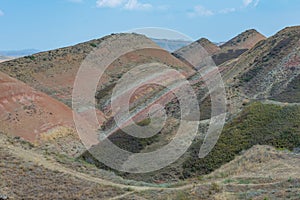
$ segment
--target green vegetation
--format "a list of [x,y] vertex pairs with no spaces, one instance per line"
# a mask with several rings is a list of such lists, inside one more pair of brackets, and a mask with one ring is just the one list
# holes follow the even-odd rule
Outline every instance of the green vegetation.
[[94,47],[94,48],[98,46],[94,43],[90,43],[90,46]]
[[35,56],[31,55],[30,56],[26,56],[23,58],[29,59],[33,61],[35,60]]
[[244,82],[250,82],[263,68],[260,66],[256,67],[255,67],[251,69],[247,72],[243,74],[240,78],[241,81]]
[[225,184],[228,184],[233,183],[236,181],[231,179],[226,179],[222,182]]
[[230,50],[213,55],[212,58],[217,66],[218,65],[219,65],[229,60],[234,59],[238,57],[243,54],[243,53],[247,51],[247,49],[240,49],[234,50],[230,49]]
[[189,194],[187,192],[183,191],[178,191],[180,192],[177,192],[175,199],[176,200],[188,200],[191,198],[188,198]]
[[238,184],[246,185],[251,183],[251,181],[246,179],[242,179],[238,181]]
[[220,184],[215,183],[211,183],[209,191],[210,194],[218,193],[221,192],[222,189],[221,188],[219,185]]
[[[202,160],[198,158],[199,149],[202,144],[202,140],[196,140],[189,149],[182,160],[177,162],[169,168],[163,169],[151,174],[146,174],[142,176],[144,180],[150,181],[153,176],[158,180],[164,180],[169,177],[168,172],[172,171],[174,177],[180,179],[184,179],[192,177],[200,177],[213,171],[232,160],[243,151],[248,149],[255,145],[270,145],[280,149],[292,150],[300,145],[300,106],[283,106],[268,104],[263,104],[259,102],[253,102],[245,107],[241,114],[226,125],[216,145],[210,154]],[[110,137],[110,140],[115,144],[121,148],[131,152],[138,153],[148,146],[160,141],[160,134],[151,138],[143,139],[138,139],[120,131]],[[84,160],[94,164],[100,168],[111,170],[94,159],[87,151],[82,157]],[[116,173],[122,176],[139,180],[140,174],[139,178],[129,174]],[[149,123],[149,119],[146,119],[138,125],[145,125]],[[222,178],[226,178],[227,174],[221,174]],[[239,184],[248,184],[248,182],[239,182]],[[232,181],[228,179],[228,184]]]
[[95,98],[99,101],[105,97],[109,95],[111,95],[113,88],[117,85],[114,83],[112,84],[111,84],[98,91],[97,92]]
[[246,150],[257,144],[264,145],[271,145],[277,148],[285,148],[291,150],[296,147],[300,147],[300,106],[289,106],[283,107],[275,105],[266,105],[258,102],[254,102],[247,107],[245,109],[237,118],[225,126],[224,130],[212,152],[208,156],[203,159],[198,159],[198,154],[199,148],[202,143],[200,142],[193,144],[190,150],[191,152],[190,156],[183,164],[184,171],[183,172],[184,178],[190,177],[196,174],[197,175],[207,174],[220,167],[224,164],[234,159],[236,155],[240,154],[244,150]]
[[147,126],[151,124],[151,119],[149,118],[147,118],[143,120],[142,121],[137,123],[137,125],[142,126],[142,127]]
[[[113,135],[109,136],[109,140],[113,143],[120,148],[130,152],[137,153],[138,153],[142,150],[147,146],[150,145],[155,142],[158,142],[159,134],[154,136],[150,138],[143,139],[131,136],[121,130],[120,130],[113,134]],[[98,160],[88,151],[86,151],[78,158],[80,159],[91,164],[93,164],[99,168],[107,170],[115,171],[117,174],[122,175],[126,175],[124,173],[116,171],[106,166]],[[90,149],[95,153],[100,152],[101,150],[101,145],[97,146],[95,146]]]

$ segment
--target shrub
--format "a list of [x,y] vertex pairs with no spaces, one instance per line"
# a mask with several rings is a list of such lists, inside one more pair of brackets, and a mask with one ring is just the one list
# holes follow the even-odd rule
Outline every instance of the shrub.
[[26,56],[23,58],[29,59],[33,61],[35,60],[35,56],[31,55],[30,56]]
[[212,193],[217,193],[221,192],[221,187],[216,183],[212,183],[210,187],[209,191],[212,195]]
[[90,43],[90,46],[94,47],[94,48],[98,46],[94,43]]

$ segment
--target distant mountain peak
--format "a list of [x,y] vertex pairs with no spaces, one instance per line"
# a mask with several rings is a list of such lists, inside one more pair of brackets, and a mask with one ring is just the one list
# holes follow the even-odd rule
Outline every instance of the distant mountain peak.
[[202,38],[197,41],[196,42],[198,43],[207,51],[209,55],[213,55],[214,54],[220,50],[220,47],[219,47],[208,39],[206,38]]
[[[205,49],[209,55],[212,55],[220,50],[220,48],[215,44],[206,38],[202,38],[180,49],[173,53],[176,54],[183,54],[189,49],[188,53],[193,53],[193,50],[191,49],[195,49],[196,52],[199,48],[199,46]],[[195,51],[194,53],[196,53]]]
[[168,39],[163,39],[149,38],[159,46],[164,49],[170,52],[173,52],[181,48],[190,44],[191,43],[192,43],[191,41],[176,39],[178,40]]
[[37,53],[40,51],[36,49],[24,49],[22,50],[10,50],[8,51],[0,50],[0,54],[1,56],[10,57],[21,57],[26,56]]
[[205,38],[201,38],[195,42],[202,43],[212,43],[209,39]]
[[266,37],[254,29],[250,29],[241,33],[224,44],[220,46],[222,50],[223,49],[229,48],[232,49],[250,49],[256,45],[259,41],[266,39]]

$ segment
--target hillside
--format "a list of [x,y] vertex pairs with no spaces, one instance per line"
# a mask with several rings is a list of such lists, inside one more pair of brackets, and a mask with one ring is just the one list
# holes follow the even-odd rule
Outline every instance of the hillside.
[[220,48],[207,39],[206,38],[202,38],[198,40],[184,47],[183,47],[172,53],[174,56],[188,64],[191,64],[186,60],[199,60],[204,57],[211,56],[220,50]]
[[[298,124],[300,117],[300,113],[299,106],[278,106],[270,104],[263,104],[254,102],[245,107],[241,113],[231,121],[227,123],[216,145],[210,154],[203,159],[199,159],[198,154],[207,130],[207,124],[203,121],[199,128],[199,135],[185,154],[176,162],[165,168],[151,173],[141,174],[134,174],[115,172],[123,177],[139,181],[144,181],[154,183],[170,183],[188,179],[210,173],[232,160],[243,151],[248,149],[257,144],[264,145],[271,145],[280,148],[288,149],[292,151],[300,146],[300,130]],[[169,141],[167,135],[169,134],[174,135],[176,124],[173,118],[173,123],[167,123],[163,130],[156,136],[146,139],[137,139],[130,136],[125,136],[124,133],[120,132],[109,138],[109,139],[122,148],[132,152],[147,152],[155,150]],[[89,152],[83,153],[83,159],[90,163],[94,164],[100,168],[109,169],[101,163],[93,158]],[[92,152],[95,153],[102,147],[93,147]],[[119,162],[127,158],[120,158]]]
[[242,55],[236,62],[230,63],[224,67],[228,67],[229,71],[225,76],[230,79],[233,84],[238,86],[239,92],[245,95],[249,98],[260,99],[271,99],[280,101],[293,103],[300,102],[299,89],[300,70],[299,65],[300,65],[299,52],[300,27],[288,27],[266,40],[260,42],[246,54]]
[[[257,99],[257,97],[248,96],[242,92],[238,92],[240,86],[240,82],[235,85],[233,83],[241,77],[246,76],[247,71],[242,70],[243,68],[238,69],[236,64],[245,59],[262,59],[263,55],[256,52],[252,54],[261,44],[268,43],[276,35],[268,39],[260,42],[246,53],[239,58],[233,61],[220,66],[220,70],[224,70],[222,73],[228,89],[228,107],[238,107],[238,110],[233,109],[229,109],[229,112],[234,115],[229,115],[229,120],[216,147],[206,159],[199,161],[197,156],[198,150],[201,145],[202,139],[198,138],[193,145],[191,149],[174,164],[160,171],[142,176],[136,176],[133,174],[121,174],[125,177],[140,180],[147,180],[157,182],[162,182],[166,181],[190,178],[197,174],[199,175],[209,173],[232,159],[240,152],[251,147],[256,144],[271,145],[281,148],[287,148],[292,149],[299,146],[299,130],[297,124],[299,113],[299,107],[289,107],[290,104],[282,104],[278,103],[279,106],[268,105],[257,103],[253,103],[247,106],[251,99]],[[163,136],[169,134],[163,130],[158,137],[151,138],[145,142],[139,140],[135,141],[131,138],[123,139],[123,133],[109,139],[119,142],[122,137],[121,147],[127,148],[135,152],[143,152],[160,146],[154,143],[160,143],[167,139]],[[177,123],[173,122],[170,127],[166,127],[169,132],[175,132],[171,127]],[[195,83],[195,88],[199,91],[204,88]],[[274,58],[280,57],[280,51],[275,51]],[[272,48],[266,47],[265,52],[272,52]],[[286,29],[282,31],[290,37],[293,38],[291,33],[286,33]],[[280,71],[274,71],[273,75],[278,76]],[[85,159],[90,160],[90,155],[84,155]],[[236,142],[228,138],[239,138]],[[258,89],[257,85],[254,87],[249,85],[249,88]],[[204,125],[199,134],[206,130]],[[179,112],[175,105],[175,113]],[[257,121],[267,120],[258,124]],[[299,91],[295,86],[293,91]],[[285,48],[290,48],[292,43]],[[103,167],[99,162],[98,167]],[[293,138],[290,142],[288,138]],[[219,158],[223,153],[222,159]],[[279,62],[277,59],[273,62]],[[279,125],[272,124],[276,122]],[[289,127],[295,127],[290,130]],[[275,101],[271,103],[277,104]],[[232,132],[233,129],[237,132]]]
[[64,165],[60,162],[55,160],[55,156],[62,158],[68,158],[61,152],[52,152],[47,149],[42,150],[24,141],[5,136],[0,131],[0,167],[1,171],[0,178],[0,198],[3,199],[83,199],[106,199],[126,193],[128,189],[115,186],[113,184],[109,185],[104,182],[98,181],[96,177],[81,173],[72,169],[80,167],[83,169],[88,169],[88,167],[75,162],[73,158],[75,166],[70,166]]
[[[89,53],[103,42],[107,42],[108,40],[131,41],[136,41],[149,47],[147,49],[135,50],[122,56],[113,62],[108,68],[105,76],[100,84],[102,86],[98,89],[107,93],[111,93],[110,89],[122,75],[131,69],[131,67],[150,62],[156,62],[165,63],[170,66],[176,68],[181,68],[186,74],[190,74],[194,72],[193,68],[184,64],[180,61],[172,56],[166,51],[161,49],[153,42],[144,36],[135,34],[115,34],[96,40],[94,40],[73,46],[40,53],[6,62],[0,64],[0,71],[6,73],[12,77],[20,80],[34,88],[47,94],[63,102],[69,106],[71,106],[71,95],[75,78],[78,70],[84,59]],[[135,48],[132,44],[132,49],[136,49]]]
[[[71,107],[71,97],[75,78],[78,70],[84,59],[91,51],[97,47],[102,51],[108,48],[119,48],[125,43],[126,47],[133,48],[132,52],[123,55],[113,62],[107,69],[98,86],[98,90],[95,95],[97,106],[98,123],[91,123],[91,119],[89,113],[90,107],[85,107],[77,111],[81,118],[89,126],[93,125],[94,131],[102,127],[106,127],[114,128],[113,118],[116,113],[112,113],[111,104],[111,95],[115,85],[124,74],[134,67],[142,64],[156,62],[163,63],[180,71],[187,76],[194,73],[194,68],[183,63],[174,57],[166,51],[161,49],[149,39],[144,36],[135,34],[118,34],[108,36],[101,39],[79,44],[74,46],[40,53],[6,62],[0,64],[0,70],[20,80],[41,92],[43,92]],[[134,120],[138,122],[143,120],[147,117],[146,113],[149,106],[147,102],[152,99],[156,102],[156,93],[163,89],[159,86],[151,84],[140,88],[134,93],[135,97],[130,99],[130,108],[132,112],[139,109],[135,114]],[[153,77],[153,81],[162,82],[166,77],[158,75]],[[148,47],[140,50],[134,50],[141,44]],[[131,92],[129,91],[136,88],[126,88],[126,92]],[[122,100],[124,93],[116,98]],[[166,96],[162,101],[166,101],[170,98]],[[107,47],[107,44],[114,44],[112,47]],[[124,121],[124,126],[127,126],[126,121]],[[10,127],[14,128],[13,123]],[[34,123],[34,118],[31,122]]]
[[209,56],[211,56],[217,66],[227,61],[234,59],[238,57],[245,52],[253,47],[262,40],[267,38],[255,30],[251,29],[244,32],[238,35],[227,42],[218,46],[207,39],[206,38],[202,38],[197,41],[178,50],[173,53],[176,57],[182,59],[186,57],[191,55],[191,54],[196,56],[199,52],[200,46],[206,50]]
[[213,55],[213,60],[215,61],[216,65],[219,65],[227,61],[234,59],[238,57],[245,52],[255,46],[255,44],[256,44],[262,40],[266,39],[267,38],[255,30],[251,29],[244,32],[233,38],[224,44],[220,45],[221,50]]
[[267,38],[254,29],[249,29],[251,30],[246,30],[246,31],[233,38],[224,44],[223,44],[219,47],[224,50],[225,49],[233,50],[240,49],[250,49],[256,45],[259,41],[266,39]]
[[74,129],[73,122],[72,112],[70,108],[46,95],[33,89],[30,87],[0,72],[0,118],[1,126],[0,131],[17,136],[21,137],[29,141],[34,142],[42,139],[43,135],[68,134],[72,133],[71,129]]
[[[300,27],[289,27],[266,39],[255,30],[248,30],[219,47],[206,39],[201,39],[171,54],[160,48],[152,41],[144,36],[135,34],[115,34],[73,46],[32,55],[5,62],[0,64],[0,149],[5,165],[0,164],[2,172],[0,178],[5,183],[0,186],[0,194],[6,194],[14,198],[26,198],[30,195],[39,198],[65,198],[70,190],[74,199],[84,196],[88,199],[105,199],[109,198],[122,199],[243,199],[285,198],[288,192],[291,197],[299,197],[299,180],[300,114],[300,86],[299,51]],[[98,47],[104,56],[112,52],[118,52],[124,45],[134,51],[122,55],[110,64],[98,84],[95,96],[99,124],[93,125],[88,112],[90,107],[83,105],[82,109],[76,110],[84,123],[92,125],[95,131],[101,130],[109,134],[107,139],[124,150],[136,153],[146,153],[154,151],[170,143],[177,132],[182,117],[179,99],[172,93],[178,90],[179,81],[173,80],[178,75],[173,73],[161,74],[154,63],[159,62],[181,72],[190,83],[200,104],[190,105],[189,116],[199,105],[201,112],[201,119],[197,136],[183,156],[169,166],[154,172],[141,174],[119,172],[106,166],[83,147],[75,131],[71,107],[73,85],[79,68],[84,61],[85,57]],[[205,81],[217,73],[221,72],[227,92],[227,114],[225,127],[214,148],[205,158],[199,159],[199,150],[205,140],[211,116],[211,101]],[[151,117],[160,115],[159,109],[149,114],[151,106],[158,104],[166,110],[166,122],[157,135],[146,138],[137,138],[127,134],[116,125],[115,119],[121,113],[125,103],[129,103],[130,116],[122,119],[121,127],[131,131],[132,125],[131,119],[141,127],[148,126],[152,121]],[[134,81],[118,86],[121,91],[112,100],[111,96],[116,85],[127,72],[135,67],[149,63],[145,67],[129,73],[133,79],[145,83],[149,80],[150,84],[135,89]],[[211,64],[211,55],[220,66],[203,76],[196,72]],[[106,143],[91,144],[90,152],[102,154]],[[113,161],[124,164],[130,156],[109,158]],[[162,87],[151,82],[164,83],[172,89]],[[147,78],[138,78],[141,72],[146,73]],[[60,196],[50,192],[54,190],[61,190]],[[35,178],[43,180],[41,185],[34,182]],[[139,45],[145,45],[150,48],[139,49]],[[89,73],[87,77],[89,82],[93,74]],[[20,191],[16,191],[17,185],[22,185]],[[119,107],[115,110],[111,109],[113,104]],[[123,98],[130,93],[130,99]],[[155,122],[152,128],[156,128]]]
[[[95,95],[98,110],[97,111],[99,124],[94,124],[94,128],[113,126],[115,125],[110,123],[116,113],[112,113],[111,106],[111,97],[112,91],[117,82],[124,74],[134,67],[145,63],[158,62],[163,63],[180,71],[187,76],[194,73],[194,68],[183,63],[164,50],[160,49],[154,42],[144,36],[135,34],[115,34],[100,39],[87,42],[70,47],[40,53],[6,62],[0,64],[0,70],[15,78],[20,80],[39,91],[44,93],[58,100],[71,107],[71,97],[74,81],[78,70],[84,59],[91,51],[97,47],[101,50],[106,50],[108,44],[116,45],[108,48],[118,48],[125,44],[134,51],[123,55],[113,62],[107,69],[98,86],[98,90]],[[130,108],[133,112],[137,108],[142,111],[136,112],[136,117],[133,119],[138,122],[144,120],[147,112],[147,102],[152,99],[156,102],[156,98],[160,98],[161,94],[157,97],[154,95],[163,88],[153,84],[140,88],[134,93],[135,97],[130,99]],[[85,120],[90,124],[89,108],[87,107],[76,112]],[[166,77],[161,76],[153,76],[153,81],[162,82]],[[136,50],[140,43],[147,47],[140,50]],[[170,98],[166,96],[161,101],[166,101]],[[10,123],[11,129],[15,129],[15,125]],[[31,123],[35,123],[35,119],[31,119]],[[62,120],[68,117],[61,116]],[[117,98],[122,99],[122,95]],[[31,129],[27,129],[30,134]],[[125,89],[130,91],[130,88]],[[140,108],[145,107],[145,109]]]
[[189,181],[185,182],[179,182],[175,185],[167,184],[150,185],[140,182],[129,182],[121,179],[108,173],[104,173],[92,166],[59,154],[50,154],[46,151],[44,151],[0,134],[0,159],[5,162],[0,163],[2,173],[0,175],[1,182],[0,187],[0,193],[1,197],[6,197],[10,199],[30,199],[34,198],[53,199],[147,199],[185,199],[189,200],[200,199],[284,199],[288,196],[295,199],[299,196],[299,182],[300,178],[299,163],[300,159],[298,154],[284,150],[279,150],[269,146],[255,146],[239,155],[232,161],[223,166],[214,172],[205,176],[195,177]]
[[204,176],[200,176],[195,179],[191,185],[182,186],[182,189],[175,191],[168,191],[162,190],[158,192],[151,190],[145,192],[135,193],[135,195],[128,195],[126,199],[136,198],[137,195],[147,199],[157,199],[162,200],[170,198],[171,199],[188,199],[186,200],[203,199],[238,200],[251,199],[297,199],[299,195],[299,170],[297,166],[300,160],[298,154],[282,150],[277,150],[273,147],[256,145],[235,158],[234,160],[223,166],[211,174]]
[[220,50],[220,48],[213,43],[207,39],[206,38],[202,38],[198,40],[197,41],[190,44],[186,46],[179,49],[173,53],[176,57],[176,55],[183,58],[187,55],[184,54],[187,52],[191,52],[196,51],[198,45],[202,47],[207,51],[209,55],[212,55]]

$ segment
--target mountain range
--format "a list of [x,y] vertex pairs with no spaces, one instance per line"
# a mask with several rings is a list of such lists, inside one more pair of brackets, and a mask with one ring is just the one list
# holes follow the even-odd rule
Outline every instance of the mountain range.
[[18,57],[27,56],[32,54],[37,53],[40,51],[36,49],[25,49],[23,50],[12,50],[8,51],[0,50],[0,55],[10,57]]
[[[1,160],[5,160],[5,165],[1,163],[4,173],[0,177],[4,186],[0,186],[0,193],[5,192],[10,198],[38,198],[55,199],[67,197],[72,190],[72,198],[76,199],[86,195],[87,199],[146,199],[263,199],[267,197],[273,199],[298,198],[300,187],[299,153],[300,141],[300,56],[299,52],[300,26],[286,28],[268,38],[253,29],[247,30],[219,46],[204,37],[194,42],[180,41],[154,40],[138,34],[114,34],[72,46],[33,54],[0,63],[0,111]],[[156,84],[151,84],[138,88],[123,88],[124,92],[111,99],[114,89],[123,76],[136,66],[152,63],[162,63],[172,69],[180,72],[194,90],[201,113],[198,134],[186,152],[177,161],[162,169],[152,172],[141,174],[120,172],[112,169],[96,159],[90,151],[101,153],[101,143],[90,146],[89,152],[79,139],[72,115],[78,116],[82,122],[94,127],[88,114],[90,108],[86,107],[82,110],[72,110],[72,96],[73,88],[79,68],[92,51],[98,49],[104,53],[108,51],[106,44],[113,44],[110,50],[116,52],[125,46],[133,51],[123,54],[110,64],[99,81],[95,95],[96,113],[99,123],[98,128],[109,133],[108,139],[121,148],[134,153],[145,153],[154,151],[169,143],[176,134],[181,121],[181,107],[179,99],[169,90]],[[222,78],[226,94],[226,122],[220,138],[213,149],[205,158],[199,159],[199,150],[204,141],[213,114],[211,110],[214,105],[210,98],[215,94],[210,93],[205,81],[219,72]],[[131,120],[141,127],[151,124],[148,112],[154,104],[160,104],[166,111],[166,122],[157,135],[147,138],[136,138],[125,133],[121,128],[132,128]],[[122,124],[114,122],[123,109],[112,110],[112,105],[119,100],[125,99],[127,91],[132,91],[132,96],[129,101],[130,118],[122,119]],[[154,81],[163,82],[174,76],[171,72],[168,76],[158,75],[150,78]],[[65,187],[59,197],[50,191],[59,189],[61,183]],[[204,78],[199,73],[202,69],[211,70]],[[168,86],[175,87],[178,82],[170,82]],[[137,74],[141,73],[150,69],[138,69]],[[148,47],[143,49],[136,48],[141,44]],[[39,185],[36,180],[43,180]],[[14,175],[7,176],[8,171]]]
[[192,43],[192,41],[177,40],[163,39],[159,39],[151,38],[152,42],[153,41],[162,48],[170,52],[173,52]]

